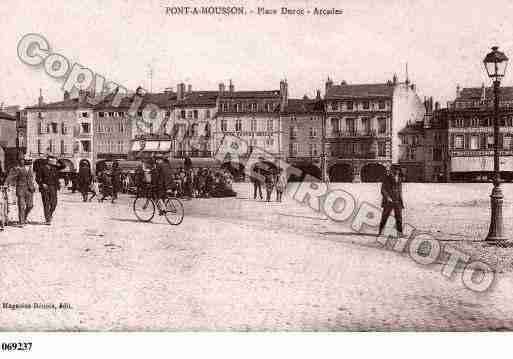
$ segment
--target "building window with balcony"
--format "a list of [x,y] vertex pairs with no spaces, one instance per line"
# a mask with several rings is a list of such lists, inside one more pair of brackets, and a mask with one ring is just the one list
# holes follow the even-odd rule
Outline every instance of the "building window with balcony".
[[317,136],[317,128],[313,127],[310,127],[309,133],[309,137],[312,138],[316,138]]
[[364,132],[366,135],[370,134],[371,131],[370,120],[368,117],[363,117],[362,120],[362,125]]
[[210,117],[210,109],[207,109],[205,112],[205,118],[209,119]]
[[194,119],[198,119],[198,110],[193,110],[193,117]]
[[186,117],[186,112],[185,110],[181,110],[180,113],[180,117],[181,119],[185,119]]
[[39,120],[38,124],[37,128],[38,127],[37,131],[39,135],[43,133],[43,125],[41,121],[40,122]]
[[54,151],[53,140],[51,139],[50,138],[49,143],[48,149],[50,153],[53,153]]
[[61,140],[60,143],[60,154],[64,154],[65,153],[65,149],[64,140]]
[[222,119],[221,122],[221,131],[223,132],[227,132],[227,121],[226,119]]
[[479,149],[479,137],[474,135],[470,137],[470,149],[474,150]]
[[41,141],[39,138],[37,141],[37,153],[40,154],[41,152]]
[[318,148],[317,144],[314,143],[309,145],[310,155],[311,156],[313,157],[318,155]]
[[458,135],[454,136],[454,148],[457,149],[463,149],[464,147],[464,136],[462,135]]
[[487,138],[487,148],[489,149],[493,149],[494,147],[494,137],[493,135],[489,135]]
[[229,107],[228,103],[223,103],[222,106],[222,110],[223,112],[227,112],[229,111]]
[[242,130],[242,121],[239,119],[238,118],[235,122],[235,131],[237,132],[241,132]]
[[384,141],[380,141],[379,143],[378,141],[378,156],[382,157],[386,156],[386,143]]
[[104,116],[104,112],[100,111],[98,114],[98,116],[103,118]]
[[83,134],[89,134],[90,132],[90,124],[88,123],[82,123],[81,125],[81,129]]
[[256,132],[257,130],[257,120],[255,119],[251,119],[250,122],[250,128],[251,132]]
[[354,134],[356,129],[355,124],[355,119],[353,118],[347,118],[346,121],[346,131],[350,134]]
[[385,134],[387,131],[387,119],[383,117],[379,117],[381,118],[378,118],[378,130],[380,134]]
[[290,139],[295,139],[297,138],[297,134],[298,130],[297,126],[291,126],[290,129]]
[[352,101],[348,101],[347,103],[346,101],[346,109],[349,110],[353,110],[353,108],[354,106]]
[[57,134],[58,132],[58,124],[55,122],[53,122],[51,123],[52,133]]
[[67,130],[65,124],[65,123],[61,123],[61,132],[64,136],[67,132]]
[[433,160],[436,161],[442,161],[442,150],[438,148],[434,148],[436,149],[433,149]]
[[295,142],[290,144],[290,156],[292,157],[296,157],[298,155],[300,147],[299,148],[300,144]]
[[273,147],[274,145],[274,139],[272,138],[267,138],[265,144],[266,142],[266,146],[269,147]]
[[274,122],[272,119],[268,119],[270,120],[267,120],[267,132],[273,132]]
[[82,148],[83,152],[88,153],[91,151],[91,146],[89,145],[91,145],[90,141],[81,141]]
[[82,117],[84,118],[88,118],[89,116],[88,112],[82,112]]
[[386,106],[385,101],[379,101],[378,106],[379,109],[381,110],[386,108]]
[[363,101],[362,105],[364,110],[368,110],[370,107],[370,102],[366,100],[367,101]]
[[138,111],[137,114],[138,117],[142,117],[143,114],[142,111]]
[[273,110],[273,104],[271,103],[267,103],[266,106],[267,112],[272,112]]
[[503,149],[509,150],[510,148],[511,150],[512,139],[511,135],[505,135],[503,138]]
[[338,118],[331,118],[331,121],[332,131],[336,133],[340,132],[340,122]]

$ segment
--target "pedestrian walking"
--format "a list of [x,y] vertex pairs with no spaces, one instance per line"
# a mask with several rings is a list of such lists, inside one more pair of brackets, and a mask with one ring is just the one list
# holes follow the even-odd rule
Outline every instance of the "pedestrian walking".
[[87,161],[82,160],[79,165],[79,169],[78,173],[77,182],[78,188],[82,196],[84,202],[88,201],[88,196],[90,191],[92,179],[92,175],[90,167]]
[[388,171],[383,180],[381,185],[382,203],[383,212],[379,226],[379,230],[378,235],[381,235],[388,219],[393,210],[396,223],[396,227],[398,235],[402,235],[402,211],[404,207],[404,204],[402,196],[402,181],[403,181],[401,169],[398,165],[393,165],[390,171]]
[[35,192],[34,177],[31,167],[32,162],[28,160],[21,161],[21,159],[10,172],[6,179],[6,183],[15,187],[18,210],[18,222],[20,227],[23,227],[26,223],[28,215],[33,207],[33,193]]
[[267,202],[270,202],[272,193],[275,185],[275,176],[272,172],[268,172],[265,176],[266,199]]
[[112,168],[110,172],[111,178],[112,191],[112,195],[111,202],[114,203],[118,198],[118,194],[121,190],[121,171],[119,168],[119,162],[115,160],[112,164]]
[[257,197],[257,191],[261,201],[263,199],[261,181],[261,177],[262,175],[260,170],[258,166],[256,164],[253,170],[254,174],[250,177],[252,182],[253,182],[254,194],[254,198],[256,201]]
[[278,172],[277,178],[276,181],[276,190],[277,200],[278,202],[282,202],[282,196],[284,191],[285,191],[287,184],[287,180],[285,175],[283,171],[284,170],[280,168]]
[[57,162],[57,158],[52,156],[48,156],[44,164],[40,167],[36,176],[36,181],[38,184],[41,195],[44,210],[45,222],[46,225],[50,225],[52,221],[55,210],[57,206],[58,200],[57,192],[59,191],[60,187],[57,171],[65,167],[65,166]]

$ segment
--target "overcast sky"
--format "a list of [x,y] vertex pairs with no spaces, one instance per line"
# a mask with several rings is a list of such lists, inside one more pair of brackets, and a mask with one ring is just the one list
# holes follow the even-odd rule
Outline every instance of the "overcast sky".
[[[42,68],[30,68],[17,58],[17,43],[26,33],[40,33],[49,41],[52,51],[60,53],[129,88],[149,87],[148,68],[153,67],[153,90],[160,90],[184,82],[192,84],[193,89],[214,90],[219,82],[233,79],[236,89],[277,89],[281,78],[288,78],[290,96],[314,95],[316,88],[323,89],[328,74],[337,83],[344,80],[350,83],[384,82],[396,73],[402,81],[405,75],[405,63],[408,62],[410,79],[417,84],[419,96],[432,96],[443,103],[454,98],[456,85],[479,86],[484,80],[488,84],[482,65],[482,59],[492,45],[497,44],[508,55],[513,57],[513,1],[398,1],[390,0],[288,1],[258,2],[259,6],[301,8],[342,8],[345,14],[336,16],[170,16],[165,14],[165,6],[206,5],[244,5],[248,11],[257,7],[254,1],[210,1],[116,0],[37,0],[0,0],[0,39],[2,44],[0,74],[0,101],[7,105],[18,104],[24,106],[36,103],[40,87],[47,101],[61,100],[61,82],[49,77]],[[504,79],[504,86],[513,84],[512,72]]]

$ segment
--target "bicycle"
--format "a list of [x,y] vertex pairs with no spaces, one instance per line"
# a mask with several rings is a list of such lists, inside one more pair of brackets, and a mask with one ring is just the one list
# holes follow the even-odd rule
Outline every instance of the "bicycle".
[[157,208],[159,216],[164,215],[167,221],[170,225],[178,225],[182,223],[184,216],[184,211],[182,202],[178,198],[171,196],[167,192],[163,199],[155,194],[155,191],[147,190],[142,193],[138,193],[133,203],[133,211],[138,220],[142,222],[151,222],[155,215]]

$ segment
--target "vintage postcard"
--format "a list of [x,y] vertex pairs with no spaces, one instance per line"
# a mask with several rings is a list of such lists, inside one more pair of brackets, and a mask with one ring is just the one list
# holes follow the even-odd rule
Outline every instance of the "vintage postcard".
[[[513,54],[513,6],[512,2],[371,0],[317,1],[308,0],[259,1],[83,0],[52,1],[3,0],[0,4],[2,54],[0,72],[0,331],[80,331],[208,331],[334,332],[361,331],[510,331],[513,327],[513,71],[507,65]],[[1,352],[30,350],[30,342],[2,342]]]

